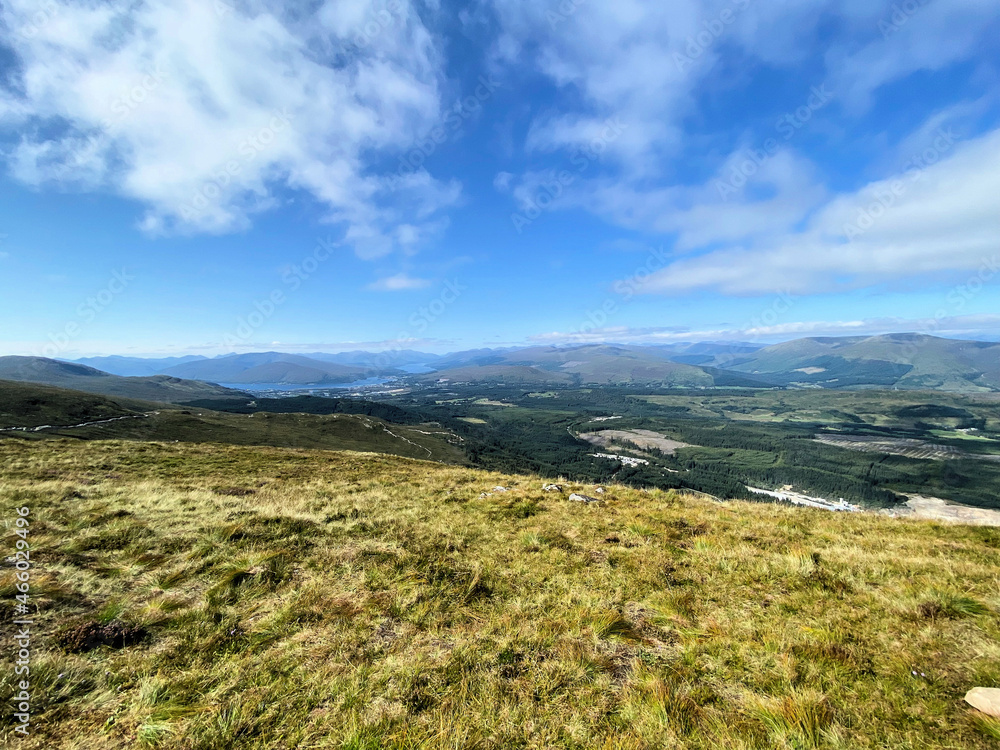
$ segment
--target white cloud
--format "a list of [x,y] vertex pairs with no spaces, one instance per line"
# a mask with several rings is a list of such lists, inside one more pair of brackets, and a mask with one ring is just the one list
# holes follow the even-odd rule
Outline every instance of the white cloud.
[[501,192],[508,192],[510,188],[511,182],[515,175],[509,172],[501,171],[495,176],[493,184],[496,189]]
[[[938,71],[954,63],[975,58],[983,45],[996,39],[1000,5],[994,0],[950,0],[946,3],[917,0],[886,5],[855,0],[844,5],[843,11],[853,35],[837,40],[829,49],[826,60],[831,86],[844,93],[845,101],[856,110],[866,108],[879,88],[919,71]],[[860,42],[866,33],[872,36],[865,42]]]
[[711,329],[644,328],[612,327],[576,332],[550,332],[529,337],[529,342],[543,344],[617,343],[622,344],[660,344],[713,341],[736,341],[769,343],[816,336],[864,336],[915,332],[944,337],[969,338],[973,337],[995,341],[1000,323],[1000,315],[970,315],[923,319],[883,318],[846,321],[799,321],[766,326],[753,326]]
[[[756,239],[674,263],[651,276],[642,289],[646,292],[683,292],[711,288],[728,294],[753,295],[785,290],[795,293],[835,291],[911,278],[930,277],[937,281],[991,281],[1000,270],[1000,213],[997,209],[997,197],[1000,193],[1000,129],[972,141],[941,148],[930,145],[926,154],[936,154],[935,163],[921,170],[916,162],[904,173],[871,184],[859,191],[833,198],[811,217],[804,229]],[[939,146],[948,142],[942,135]]]
[[400,0],[391,14],[376,2],[322,2],[306,13],[270,0],[252,4],[248,14],[219,2],[151,0],[143,4],[86,4],[51,0],[39,24],[39,3],[11,0],[0,11],[0,41],[14,49],[20,65],[12,90],[0,92],[0,129],[20,136],[3,151],[12,175],[28,184],[88,189],[111,189],[146,206],[141,226],[149,232],[227,232],[246,227],[255,213],[278,205],[281,187],[305,192],[327,208],[329,221],[341,223],[360,254],[373,258],[426,237],[441,220],[434,215],[457,202],[461,187],[419,172],[399,185],[367,168],[378,157],[399,152],[439,120],[442,60],[413,0]]
[[412,277],[405,273],[400,273],[393,276],[383,278],[369,285],[368,289],[376,291],[402,291],[420,289],[425,288],[430,285],[430,281],[423,279]]

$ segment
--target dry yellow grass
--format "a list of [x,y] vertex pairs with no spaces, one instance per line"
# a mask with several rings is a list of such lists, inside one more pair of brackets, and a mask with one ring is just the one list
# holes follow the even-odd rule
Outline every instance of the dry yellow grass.
[[[29,444],[0,441],[0,488],[5,550],[13,550],[13,507],[31,507],[34,602],[39,606],[33,668],[33,735],[15,739],[7,710],[0,740],[24,748],[568,748],[997,748],[997,724],[978,717],[961,702],[968,687],[1000,685],[1000,530],[701,499],[609,486],[600,505],[569,503],[568,492],[593,489],[566,482],[564,494],[542,492],[542,478],[506,476],[386,456],[241,447],[55,441]],[[69,653],[66,628],[94,623],[141,627],[148,636],[137,644]],[[0,626],[10,644],[13,570],[0,571]],[[9,646],[0,663],[0,695],[10,696],[13,679]],[[512,490],[479,497],[499,484]]]

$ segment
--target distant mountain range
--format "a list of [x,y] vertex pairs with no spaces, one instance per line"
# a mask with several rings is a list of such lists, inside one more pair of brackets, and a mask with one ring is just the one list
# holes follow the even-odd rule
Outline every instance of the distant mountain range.
[[204,356],[189,356],[152,359],[118,356],[92,357],[75,360],[76,363],[94,368],[110,374],[127,377],[138,377],[162,374],[168,369],[186,363],[206,359]]
[[84,358],[74,361],[119,376],[146,376],[164,374],[182,378],[238,384],[272,383],[294,385],[317,385],[347,383],[374,376],[403,374],[398,368],[416,364],[433,365],[441,355],[403,350],[378,353],[359,351],[332,354],[318,353],[300,355],[274,352],[227,355],[213,358],[198,356],[147,359],[117,356]]
[[0,358],[0,380],[35,383],[107,396],[166,403],[179,403],[202,399],[229,398],[245,396],[242,392],[199,381],[185,380],[165,375],[158,375],[147,377],[125,377],[114,375],[83,365],[58,361],[44,358],[8,356]]
[[464,359],[460,353],[439,360],[450,367],[422,376],[425,381],[579,384],[630,384],[660,387],[805,387],[834,389],[881,388],[975,392],[1000,390],[1000,344],[946,339],[918,334],[895,334],[871,337],[807,338],[762,348],[749,344],[692,344],[661,346],[586,345],[566,347],[539,347],[501,351],[476,351]]
[[766,347],[748,343],[703,342],[648,346],[603,344],[482,349],[439,355],[409,350],[379,353],[362,351],[300,355],[274,352],[229,355],[214,358],[196,357],[149,359],[106,357],[80,361],[116,375],[162,376],[232,385],[283,384],[293,387],[344,384],[376,376],[406,376],[406,369],[418,364],[432,371],[415,377],[423,381],[477,382],[543,385],[628,384],[656,387],[806,387],[839,389],[872,387],[970,392],[1000,390],[1000,344],[946,339],[918,334],[894,334],[868,337],[806,338]]
[[196,360],[164,369],[164,374],[183,378],[230,384],[258,384],[265,383],[295,385],[320,385],[349,383],[378,374],[399,372],[389,368],[375,372],[362,366],[337,364],[299,355],[270,352],[262,353],[232,355],[220,358]]

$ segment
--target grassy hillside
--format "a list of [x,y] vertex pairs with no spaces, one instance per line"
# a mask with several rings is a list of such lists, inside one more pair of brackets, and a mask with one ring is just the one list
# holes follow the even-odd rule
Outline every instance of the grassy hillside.
[[[38,606],[33,668],[34,735],[16,743],[23,748],[459,748],[940,748],[984,750],[1000,742],[1000,723],[976,717],[960,700],[971,686],[1000,684],[999,531],[736,503],[717,504],[680,495],[609,487],[600,504],[582,505],[541,490],[542,481],[382,456],[234,447],[46,441],[25,452],[21,443],[0,442],[0,508],[30,507],[34,601]],[[0,653],[0,694],[12,690],[11,649]],[[12,602],[14,570],[0,572],[1,596]],[[10,608],[3,608],[2,637],[10,643]],[[0,741],[15,742],[6,711]],[[501,484],[511,491],[481,496]]]
[[[261,399],[205,400],[200,407],[187,408],[123,399],[113,400],[80,392],[42,386],[0,381],[0,439],[27,441],[67,437],[79,440],[123,440],[208,443],[376,452],[453,463],[465,463],[461,438],[414,413],[397,407],[361,401],[322,399],[307,397],[271,400]],[[219,413],[205,407],[215,403],[241,413]],[[33,428],[43,426],[42,430],[26,432],[10,428]],[[318,413],[299,413],[314,410]]]
[[226,414],[202,410],[162,410],[134,419],[26,434],[19,432],[0,433],[0,439],[17,440],[45,440],[62,437],[86,440],[121,439],[125,440],[228,444],[233,445],[366,451],[454,463],[464,463],[460,438],[434,425],[395,425],[373,417],[351,414],[319,415],[262,413],[251,415]]
[[12,357],[0,357],[0,380],[36,383],[112,397],[120,397],[147,401],[169,403],[184,402],[199,399],[241,397],[242,392],[210,384],[163,375],[147,377],[126,377],[116,376],[87,366],[36,357]]
[[105,397],[51,387],[0,380],[0,429],[15,427],[35,427],[39,425],[68,425],[136,414],[137,412]]

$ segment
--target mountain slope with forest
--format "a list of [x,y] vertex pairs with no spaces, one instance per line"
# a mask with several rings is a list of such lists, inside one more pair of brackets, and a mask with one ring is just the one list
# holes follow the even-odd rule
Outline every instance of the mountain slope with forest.
[[802,383],[834,388],[860,386],[878,386],[917,390],[921,389],[966,392],[1000,390],[1000,343],[953,340],[918,334],[891,334],[886,336],[801,339],[771,346],[735,361],[730,366],[737,371],[773,379],[782,383]]

